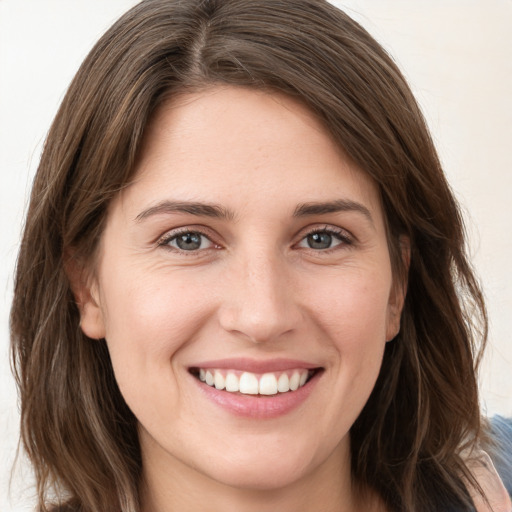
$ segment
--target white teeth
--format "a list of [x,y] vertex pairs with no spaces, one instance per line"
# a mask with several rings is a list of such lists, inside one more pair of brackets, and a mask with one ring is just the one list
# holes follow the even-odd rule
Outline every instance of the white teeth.
[[243,394],[258,395],[274,395],[291,391],[295,391],[306,384],[309,374],[308,370],[294,370],[290,373],[284,372],[271,373],[269,372],[259,376],[250,372],[243,372],[240,376],[240,372],[233,370],[228,371],[215,369],[207,370],[200,368],[198,374],[198,378],[206,384],[219,390],[224,390],[228,392],[239,392]]
[[248,372],[244,372],[240,377],[239,386],[239,391],[244,394],[258,394],[259,389],[257,377],[253,374]]
[[239,381],[238,377],[234,374],[230,372],[228,372],[228,373],[225,380],[225,387],[226,391],[231,392],[238,392],[239,390]]
[[300,382],[300,376],[298,372],[296,371],[294,371],[290,379],[290,389],[293,391],[297,390],[299,386]]
[[277,385],[277,379],[273,373],[266,373],[260,378],[259,385],[259,394],[268,395],[276,395],[278,390]]
[[225,379],[221,372],[215,371],[214,376],[214,384],[216,388],[217,389],[221,389],[221,390],[225,388]]
[[280,393],[287,392],[290,390],[290,385],[288,376],[286,373],[282,373],[277,382],[277,388]]

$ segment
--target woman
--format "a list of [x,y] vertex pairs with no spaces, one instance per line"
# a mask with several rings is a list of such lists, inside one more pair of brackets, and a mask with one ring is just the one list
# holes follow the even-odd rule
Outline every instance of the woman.
[[462,223],[419,110],[403,77],[381,47],[344,13],[321,1],[191,1],[149,0],[138,5],[117,22],[96,45],[74,79],[49,134],[34,186],[19,258],[11,321],[13,349],[22,404],[22,439],[36,471],[40,507],[44,509],[50,487],[57,488],[57,503],[73,510],[283,510],[469,510],[488,506],[502,490],[479,449],[483,441],[474,371],[485,339],[486,317],[481,293],[465,255]]

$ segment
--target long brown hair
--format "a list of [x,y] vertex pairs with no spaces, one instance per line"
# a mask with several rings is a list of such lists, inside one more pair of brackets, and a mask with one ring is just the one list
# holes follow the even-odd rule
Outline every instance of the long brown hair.
[[21,400],[21,437],[36,472],[40,509],[47,510],[49,490],[55,488],[61,501],[83,511],[118,510],[136,512],[140,507],[138,490],[142,471],[136,419],[126,405],[116,384],[105,343],[87,338],[80,329],[80,317],[64,267],[71,254],[76,264],[91,266],[111,199],[130,182],[145,128],[157,106],[174,94],[219,83],[277,91],[301,100],[321,119],[337,143],[379,186],[388,228],[388,242],[396,279],[406,282],[402,240],[409,239],[411,250],[407,292],[400,334],[387,346],[381,372],[372,395],[351,431],[352,469],[355,484],[375,489],[392,511],[437,511],[471,503],[463,481],[472,481],[461,452],[477,441],[481,430],[475,370],[486,335],[486,316],[482,296],[465,253],[464,229],[459,209],[446,181],[424,119],[400,71],[379,44],[347,15],[323,0],[145,0],[122,17],[97,43],[74,78],[48,135],[33,189],[18,260],[11,320],[12,354]]

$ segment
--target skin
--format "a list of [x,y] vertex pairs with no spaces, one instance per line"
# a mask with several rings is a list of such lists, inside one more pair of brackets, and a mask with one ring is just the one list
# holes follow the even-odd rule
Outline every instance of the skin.
[[[143,504],[146,511],[293,511],[302,510],[347,511],[382,509],[374,495],[356,493],[350,479],[349,430],[368,398],[378,376],[385,344],[397,334],[403,299],[393,282],[382,209],[376,185],[335,145],[322,125],[309,110],[288,97],[241,88],[218,86],[202,92],[180,96],[161,108],[149,125],[134,182],[112,202],[99,248],[97,264],[89,280],[78,287],[83,329],[90,338],[106,338],[120,391],[138,419],[144,471]],[[323,369],[306,401],[281,417],[259,419],[236,416],[206,398],[188,369],[199,361],[239,357],[262,361],[278,358],[300,359]],[[230,214],[221,218],[156,208],[165,201],[215,203]],[[298,216],[293,213],[304,203],[331,203],[342,199],[350,209]],[[178,229],[204,233],[200,249],[181,251],[172,237]],[[309,233],[334,231],[330,248],[311,248]]]

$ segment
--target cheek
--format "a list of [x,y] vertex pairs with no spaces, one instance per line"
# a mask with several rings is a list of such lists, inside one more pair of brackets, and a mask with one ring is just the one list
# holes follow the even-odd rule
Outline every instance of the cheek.
[[180,351],[195,339],[203,324],[208,307],[186,284],[176,279],[160,279],[152,281],[147,275],[139,275],[132,273],[130,280],[124,280],[122,286],[106,287],[104,291],[107,307],[105,312],[106,318],[106,339],[117,383],[125,401],[134,414],[145,427],[151,430],[169,422],[168,411],[180,411],[187,400],[187,391],[180,380],[179,357]]
[[360,410],[372,390],[380,370],[386,340],[390,279],[382,278],[382,274],[361,274],[357,273],[340,279],[332,279],[316,296],[314,317],[323,334],[323,339],[329,342],[334,360],[338,361],[337,389],[340,395],[339,400],[344,403],[351,402],[354,410]]
[[210,309],[207,295],[197,293],[197,286],[190,287],[190,283],[176,275],[155,274],[131,268],[124,271],[120,264],[114,270],[111,264],[107,280],[103,278],[102,301],[102,308],[105,320],[106,338],[114,369],[120,386],[137,386],[137,379],[149,379],[158,374],[172,376],[171,367],[174,355],[192,340],[207,318]]
[[322,349],[329,356],[325,359],[330,362],[325,375],[329,392],[321,406],[321,412],[328,422],[323,435],[336,442],[350,430],[371,394],[380,370],[385,346],[386,324],[389,292],[391,280],[385,272],[386,267],[382,266],[383,271],[360,268],[334,272],[326,279],[317,279],[314,286],[308,283],[310,311],[309,316],[314,322],[314,332],[318,333]]
[[314,317],[318,319],[319,326],[329,331],[329,338],[341,349],[353,350],[374,344],[379,345],[385,341],[387,325],[390,281],[377,273],[356,272],[349,275],[333,276],[330,280],[325,280],[323,286],[317,287],[313,293],[315,298],[311,305],[315,309]]

